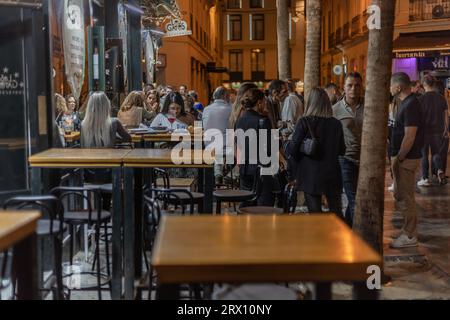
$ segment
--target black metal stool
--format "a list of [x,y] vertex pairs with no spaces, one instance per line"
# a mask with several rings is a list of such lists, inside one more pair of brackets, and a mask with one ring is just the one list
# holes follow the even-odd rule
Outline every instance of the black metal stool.
[[[56,289],[52,285],[50,290],[53,292],[54,299],[59,300],[64,299],[64,294],[62,270],[62,244],[65,227],[63,219],[64,211],[62,204],[58,198],[53,196],[21,196],[8,199],[3,206],[4,210],[14,208],[18,210],[29,209],[34,209],[41,210],[44,217],[38,221],[36,232],[38,238],[50,237],[53,241],[54,253],[54,274],[56,282]],[[40,288],[40,291],[45,291],[49,289]]]
[[[176,197],[171,197],[166,200],[171,204],[189,204],[193,199],[194,204],[198,206],[198,210],[201,214],[203,210],[203,201],[205,196],[203,193],[195,192],[190,192],[190,195],[184,192],[177,192],[171,194],[176,194]],[[158,188],[157,183],[157,177],[160,176],[163,180],[163,189],[169,190],[171,189],[169,173],[165,169],[154,168],[153,171],[153,188],[156,189]],[[177,189],[180,190],[182,189]]]
[[[66,210],[64,216],[64,222],[69,225],[71,238],[70,243],[70,263],[73,263],[74,252],[73,252],[75,233],[74,231],[76,226],[88,225],[90,226],[95,225],[95,240],[96,248],[94,254],[94,259],[92,268],[92,272],[81,272],[80,275],[90,275],[94,274],[97,278],[97,286],[90,287],[78,288],[75,290],[85,290],[87,291],[97,289],[99,300],[102,300],[102,288],[108,283],[111,291],[110,274],[110,268],[109,245],[107,236],[105,238],[106,264],[107,275],[101,272],[100,248],[101,226],[102,224],[106,235],[107,235],[107,225],[111,218],[111,213],[102,209],[102,188],[95,189],[92,187],[57,187],[50,192],[58,197],[61,201],[71,196],[79,198],[86,201],[87,205],[87,209],[79,210]],[[96,200],[96,209],[91,203],[91,199],[92,195]],[[107,280],[102,284],[102,278]],[[94,270],[96,265],[97,269],[95,273]]]

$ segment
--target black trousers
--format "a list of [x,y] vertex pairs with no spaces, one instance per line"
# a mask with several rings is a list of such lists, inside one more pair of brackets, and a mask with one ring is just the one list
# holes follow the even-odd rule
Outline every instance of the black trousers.
[[[322,195],[313,195],[305,193],[306,204],[310,213],[323,213],[322,206]],[[330,211],[334,213],[340,217],[340,218],[344,219],[342,211],[342,202],[340,193],[333,195],[325,195],[326,199],[327,199]]]

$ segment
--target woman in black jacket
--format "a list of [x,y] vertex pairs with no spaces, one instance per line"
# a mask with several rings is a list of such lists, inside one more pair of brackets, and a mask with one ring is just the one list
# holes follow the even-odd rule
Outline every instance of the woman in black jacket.
[[[326,196],[330,210],[342,218],[342,209],[341,196],[343,187],[341,173],[338,158],[345,153],[345,145],[342,125],[337,119],[333,118],[332,106],[327,94],[323,89],[315,88],[310,93],[306,108],[305,116],[298,123],[295,130],[292,141],[287,148],[287,154],[295,161],[291,161],[294,168],[291,168],[296,174],[298,190],[305,193],[306,202],[309,212],[322,212],[321,199],[323,195]],[[302,147],[304,140],[312,137],[316,138],[317,144],[317,148],[313,155],[306,155]]]
[[[238,139],[237,147],[241,156],[244,155],[240,162],[240,181],[242,190],[252,190],[255,181],[254,180],[259,166],[266,167],[271,165],[262,165],[260,159],[260,147],[263,147],[266,155],[271,156],[271,124],[269,119],[262,114],[266,102],[264,94],[261,90],[254,88],[245,93],[241,103],[245,111],[237,121],[235,127],[236,130],[241,130],[245,133],[254,131],[257,140],[245,139],[244,143]],[[261,186],[259,199],[257,201],[257,206],[274,206],[275,202],[275,193],[279,193],[279,186],[275,178],[270,175],[263,175],[261,179],[262,186]],[[268,142],[260,144],[260,134],[263,130],[267,132],[266,138]],[[242,203],[241,207],[255,205],[250,203]]]

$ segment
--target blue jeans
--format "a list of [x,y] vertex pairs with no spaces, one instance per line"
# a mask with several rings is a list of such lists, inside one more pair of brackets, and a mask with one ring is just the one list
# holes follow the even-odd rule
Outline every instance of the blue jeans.
[[345,214],[345,220],[350,227],[354,226],[353,225],[353,221],[356,201],[356,196],[358,180],[359,172],[359,165],[342,157],[339,160],[342,174],[343,184],[346,196],[348,201],[348,205]]

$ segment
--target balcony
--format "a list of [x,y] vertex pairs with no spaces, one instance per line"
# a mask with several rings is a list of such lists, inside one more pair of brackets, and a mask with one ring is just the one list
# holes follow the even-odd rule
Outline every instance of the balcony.
[[252,81],[258,82],[261,81],[265,81],[265,72],[263,71],[252,71]]
[[340,26],[336,31],[336,38],[335,43],[336,45],[340,45],[341,44],[343,39],[342,38],[342,29]]
[[360,30],[361,15],[356,15],[352,20],[351,35],[352,37],[358,34],[359,34]]
[[446,0],[409,0],[409,19],[411,22],[433,20],[446,19],[450,19],[450,1]]
[[242,82],[243,80],[243,72],[230,72],[229,75],[230,81],[233,82]]
[[342,40],[345,41],[350,39],[350,24],[348,21],[345,25],[344,23],[343,31]]
[[363,22],[362,29],[363,33],[369,32],[368,31],[367,23],[369,16],[367,12],[367,10],[364,10],[363,15],[363,20],[362,18]]

